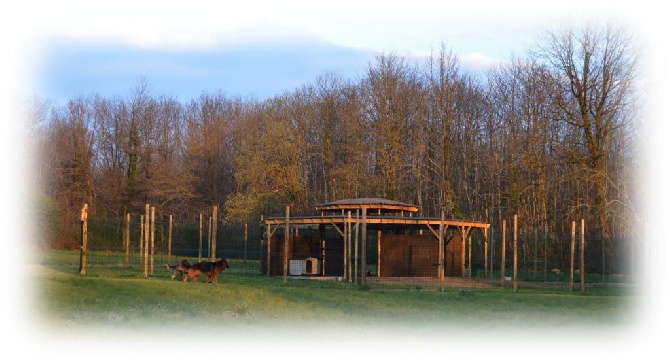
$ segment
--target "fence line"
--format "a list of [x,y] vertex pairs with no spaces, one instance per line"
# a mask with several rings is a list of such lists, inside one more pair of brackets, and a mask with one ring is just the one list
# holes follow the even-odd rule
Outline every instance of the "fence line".
[[[260,274],[260,263],[266,250],[263,242],[264,236],[260,227],[248,228],[248,224],[236,225],[226,225],[218,219],[218,209],[213,205],[208,225],[204,225],[204,214],[199,212],[194,221],[175,220],[170,214],[156,218],[156,208],[146,204],[145,214],[127,214],[121,219],[89,219],[86,204],[82,209],[82,222],[80,272],[88,275],[92,271],[101,272],[104,267],[118,274],[155,276],[166,263],[174,264],[185,258],[194,263],[204,258],[213,260],[223,256],[229,260],[238,260],[244,271],[250,274]],[[587,284],[631,281],[630,274],[625,278],[616,258],[605,254],[604,249],[590,249],[603,243],[586,239],[586,226],[582,219],[579,248],[576,243],[576,222],[572,221],[572,232],[568,242],[558,235],[551,241],[546,231],[544,242],[539,242],[537,234],[531,235],[519,233],[515,216],[513,241],[515,246],[512,254],[506,253],[506,220],[502,220],[502,231],[496,239],[494,229],[483,238],[467,239],[466,277],[490,282],[499,277],[502,286],[508,285],[507,278],[512,274],[515,293],[518,288],[518,282],[531,282],[564,283],[571,291],[576,277],[581,284],[581,289],[584,293]],[[356,283],[375,278],[379,275],[380,255],[379,233],[370,233],[369,237],[377,237],[376,241],[366,243],[356,225],[354,239],[343,240],[348,247],[354,246],[351,262],[345,266],[342,277],[346,281]],[[565,243],[570,243],[567,255],[561,252]],[[538,250],[544,246],[544,259],[540,259]],[[512,271],[505,267],[510,260],[514,261]],[[203,250],[205,230],[207,234],[207,249]],[[578,250],[579,267],[575,267],[575,254]],[[409,259],[413,256],[411,252],[404,257]],[[630,256],[625,254],[618,256],[625,259]],[[262,240],[249,243],[249,239]],[[609,273],[596,271],[608,269]]]

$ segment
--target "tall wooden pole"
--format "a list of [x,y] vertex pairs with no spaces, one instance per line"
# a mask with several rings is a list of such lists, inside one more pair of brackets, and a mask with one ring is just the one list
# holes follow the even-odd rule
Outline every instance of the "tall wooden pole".
[[169,215],[169,219],[168,238],[168,261],[171,257],[172,239],[172,228],[173,216],[171,215]]
[[210,259],[212,256],[211,257],[212,239],[212,218],[210,215],[208,218],[208,240],[207,257],[205,258]]
[[269,223],[268,222],[266,231],[267,237],[267,249],[266,254],[267,252],[266,267],[266,275],[269,277],[271,274],[270,270],[271,264],[271,227]]
[[[489,246],[488,241],[488,228],[484,228],[483,230],[484,234],[484,278],[486,279],[488,275],[488,250]],[[485,218],[486,222],[489,222],[488,211],[487,207],[485,210]]]
[[438,265],[437,270],[438,274],[437,275],[440,282],[440,290],[442,290],[442,284],[444,280],[445,257],[444,256],[444,235],[445,231],[444,227],[445,219],[445,213],[443,209],[441,211],[441,219],[439,227],[438,240]]
[[139,248],[139,252],[140,260],[142,260],[144,256],[145,235],[145,216],[143,213],[140,217],[140,231]]
[[244,228],[244,252],[243,269],[246,270],[247,257],[247,253],[248,235],[248,225],[249,224],[245,223]]
[[547,282],[547,252],[548,232],[548,223],[545,219],[544,228],[544,282]]
[[348,217],[347,215],[349,226],[348,232],[347,247],[347,260],[348,258],[347,265],[348,265],[347,278],[347,279],[350,283],[352,279],[352,254],[351,249],[352,247],[353,227],[351,215],[351,211],[348,211]]
[[473,271],[472,266],[472,234],[470,231],[468,237],[468,277],[471,278],[472,276]]
[[576,227],[576,222],[572,221],[571,235],[570,254],[570,271],[569,288],[572,292],[573,289],[574,283],[574,255],[575,249]]
[[211,247],[212,245],[211,261],[215,261],[216,259],[216,251],[217,243],[218,235],[217,237],[218,229],[218,206],[214,205],[213,207],[212,226],[212,238]]
[[150,273],[152,277],[154,274],[154,266],[155,244],[155,207],[151,207],[151,246]]
[[584,219],[581,219],[581,237],[580,260],[580,268],[581,288],[581,292],[584,293],[586,292],[585,285],[586,274],[585,273],[585,223]]
[[342,264],[343,268],[342,275],[342,279],[347,280],[349,279],[349,271],[348,273],[349,265],[349,237],[351,236],[351,232],[349,232],[349,227],[351,227],[351,212],[350,210],[347,217],[344,221],[344,236],[343,240],[344,244],[344,261]]
[[358,283],[358,278],[359,256],[359,210],[356,210],[356,222],[355,231],[354,244],[355,242],[354,249],[354,271],[353,275],[354,279],[354,284],[357,285]]
[[461,275],[462,277],[466,277],[466,248],[467,244],[465,227],[460,225],[459,229],[461,234]]
[[285,222],[284,241],[284,250],[283,279],[283,283],[287,285],[288,279],[288,253],[289,249],[290,217],[290,206],[287,205],[286,208]]
[[149,225],[150,221],[150,206],[147,202],[145,205],[145,210],[144,233],[144,273],[145,277],[149,276],[148,268],[149,256],[148,254],[149,250],[149,236],[150,230]]
[[484,234],[484,278],[487,278],[488,274],[488,250],[489,246],[488,235],[488,228],[484,228],[483,232]]
[[87,204],[84,204],[81,210],[81,234],[80,257],[80,266],[79,270],[80,274],[84,275],[86,274],[87,260],[87,250],[88,228],[87,224],[88,212],[88,208]]
[[125,249],[126,253],[125,258],[125,265],[127,266],[129,265],[130,247],[130,212],[126,213],[125,228],[124,236],[125,240]]
[[201,262],[202,254],[203,233],[203,216],[202,211],[199,215],[199,239],[198,258],[198,262]]
[[366,247],[367,235],[367,207],[363,207],[362,212],[362,221],[361,244],[361,286],[365,286],[367,282],[366,279],[367,268],[366,257],[366,251],[367,245]]
[[518,246],[517,223],[517,216],[515,213],[514,218],[514,251],[513,249],[514,255],[514,262],[513,266],[514,270],[513,272],[514,278],[514,293],[518,292]]
[[490,239],[491,245],[490,249],[491,257],[489,278],[492,279],[493,277],[493,272],[494,262],[493,262],[495,254],[494,249],[495,251],[495,244],[494,229],[492,226],[490,229]]
[[501,286],[505,287],[505,269],[506,247],[506,221],[505,218],[502,222],[502,230],[501,251]]
[[381,268],[382,264],[381,263],[381,250],[382,244],[381,246],[382,232],[380,228],[377,232],[377,278],[381,277]]

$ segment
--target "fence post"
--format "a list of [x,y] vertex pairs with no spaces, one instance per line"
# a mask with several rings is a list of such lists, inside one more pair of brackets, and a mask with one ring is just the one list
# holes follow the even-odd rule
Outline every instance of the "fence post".
[[212,218],[211,215],[208,219],[208,244],[207,257],[208,259],[212,257],[211,255],[212,243]]
[[200,212],[199,217],[199,239],[198,258],[198,262],[201,262],[202,255],[202,251],[203,231],[203,214],[204,213]]
[[289,242],[290,224],[290,220],[289,216],[290,212],[290,206],[286,206],[285,224],[284,239],[284,249],[283,280],[283,284],[287,285],[288,279],[288,258]]
[[150,235],[151,239],[151,245],[150,266],[150,273],[152,277],[154,274],[154,264],[155,242],[154,244],[155,236],[155,207],[151,207],[151,231]]
[[514,255],[514,262],[513,266],[514,270],[513,272],[514,276],[514,293],[518,292],[518,247],[517,224],[517,216],[515,213],[514,218],[514,251],[513,249]]
[[145,235],[145,215],[141,213],[140,218],[140,229],[139,250],[139,260],[143,260],[144,251]]
[[585,223],[584,219],[581,219],[581,238],[580,261],[580,268],[581,288],[581,292],[584,293],[586,292],[585,285],[585,249]]
[[87,252],[87,242],[88,232],[87,227],[88,229],[87,222],[87,204],[84,204],[81,213],[81,235],[80,258],[80,265],[79,272],[84,275],[86,274],[87,258],[86,260]]
[[501,252],[501,286],[505,287],[505,269],[506,247],[506,221],[504,218],[502,221],[502,231]]
[[168,261],[169,261],[171,257],[172,237],[172,223],[173,219],[172,215],[169,215],[169,220],[168,239]]
[[148,253],[149,251],[149,237],[150,229],[149,225],[150,215],[150,205],[147,203],[145,206],[144,230],[144,273],[145,277],[148,277],[148,263],[149,257]]
[[213,207],[212,226],[212,240],[211,244],[212,246],[211,261],[215,261],[216,259],[216,245],[217,241],[218,221],[218,206],[214,205]]
[[367,257],[366,253],[367,243],[367,207],[363,206],[362,209],[362,218],[361,241],[361,285],[366,287],[367,281]]
[[574,282],[574,253],[575,249],[576,227],[576,222],[572,220],[571,234],[570,257],[570,271],[569,288],[571,292],[573,290]]
[[126,250],[125,259],[125,264],[126,268],[129,264],[130,246],[130,212],[126,213],[125,230],[124,236],[125,238],[125,252]]
[[247,271],[246,270],[247,257],[247,253],[248,233],[248,225],[249,224],[245,223],[244,228],[244,253],[243,270]]

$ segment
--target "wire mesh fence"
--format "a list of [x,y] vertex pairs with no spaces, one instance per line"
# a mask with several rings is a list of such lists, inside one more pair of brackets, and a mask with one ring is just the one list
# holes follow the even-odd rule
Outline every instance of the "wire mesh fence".
[[[440,284],[437,274],[437,260],[431,252],[436,241],[432,236],[393,235],[371,234],[366,244],[365,263],[362,258],[363,252],[353,253],[345,260],[340,236],[334,231],[290,236],[286,267],[283,263],[284,236],[280,232],[274,237],[276,245],[270,250],[271,272],[267,270],[268,260],[267,236],[258,225],[230,225],[191,221],[174,221],[168,216],[161,216],[148,226],[142,215],[124,219],[87,219],[86,275],[113,275],[121,277],[171,277],[172,273],[165,264],[174,265],[184,259],[192,263],[204,260],[227,259],[233,272],[240,275],[279,276],[285,267],[292,278],[328,281],[343,281],[359,285],[364,277],[367,284],[380,285],[401,284],[419,288],[426,286],[484,287],[490,285],[511,285],[514,276],[512,240],[507,237],[503,276],[502,237],[492,236],[486,239],[478,235],[461,244],[467,251],[464,261],[460,258],[461,250],[445,254],[445,273],[464,265],[463,273],[451,274]],[[532,235],[521,235],[518,239],[516,276],[519,282],[562,288],[566,288],[571,280],[577,289],[582,279],[579,246],[574,250],[574,259],[570,260],[570,236],[545,238]],[[584,265],[584,282],[590,285],[607,284],[621,284],[634,282],[630,267],[626,262],[632,251],[630,242],[615,240],[616,252],[606,251],[604,240],[591,237],[585,240]]]
[[192,222],[170,222],[169,217],[162,217],[149,226],[142,217],[129,217],[130,222],[122,219],[87,219],[86,232],[85,273],[89,275],[97,275],[114,274],[122,276],[163,276],[170,273],[165,264],[174,265],[186,258],[190,263],[225,258],[235,266],[238,272],[251,274],[259,273],[258,261],[260,258],[258,242],[251,242],[252,238],[258,240],[258,231],[244,232],[245,225],[218,225],[218,231],[215,240],[210,226]]

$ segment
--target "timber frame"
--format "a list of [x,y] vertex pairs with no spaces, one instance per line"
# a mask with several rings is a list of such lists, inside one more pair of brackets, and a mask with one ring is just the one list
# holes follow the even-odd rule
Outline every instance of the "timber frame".
[[[366,269],[366,243],[368,229],[378,232],[378,262],[382,262],[381,255],[381,232],[391,228],[398,230],[432,234],[438,242],[437,271],[434,277],[443,282],[445,275],[445,247],[451,239],[447,234],[456,234],[461,241],[460,275],[469,277],[471,272],[466,272],[466,246],[469,250],[468,265],[471,265],[472,235],[473,231],[480,230],[484,239],[484,267],[485,273],[487,268],[488,238],[489,223],[474,221],[445,219],[443,211],[440,218],[417,216],[418,207],[409,204],[378,198],[354,198],[319,204],[314,208],[322,214],[309,216],[290,216],[288,206],[284,217],[270,217],[261,219],[261,226],[265,228],[263,251],[268,253],[264,264],[266,275],[270,276],[272,258],[270,254],[273,247],[284,246],[283,270],[286,279],[289,259],[289,238],[291,233],[295,234],[300,227],[318,227],[331,226],[339,233],[342,252],[342,274],[337,276],[351,281],[352,275],[357,275],[358,259],[362,270]],[[282,242],[273,241],[273,234],[282,227],[284,233],[284,244],[275,244]],[[360,272],[360,284],[366,284],[366,272]],[[325,269],[326,256],[324,252],[321,256],[322,260],[321,265]],[[376,277],[384,277],[378,271]],[[353,277],[355,284],[359,277]],[[352,262],[355,269],[352,273]],[[361,254],[358,258],[359,248]]]

